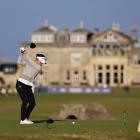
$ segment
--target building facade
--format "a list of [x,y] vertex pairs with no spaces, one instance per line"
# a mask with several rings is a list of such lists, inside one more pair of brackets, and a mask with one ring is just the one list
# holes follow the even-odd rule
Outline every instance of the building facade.
[[[36,30],[31,33],[31,42],[36,43],[37,47],[34,49],[29,48],[29,43],[21,43],[20,47],[26,46],[28,52],[34,59],[36,54],[40,52],[45,54],[47,58],[47,64],[43,68],[43,74],[37,77],[36,82],[45,86],[58,86],[62,87],[64,86],[79,87],[83,86],[102,87],[108,87],[138,86],[140,85],[140,44],[137,38],[137,30],[134,25],[131,29],[131,33],[132,34],[128,35],[121,31],[118,24],[115,24],[110,28],[104,31],[100,31],[97,29],[93,31],[90,31],[85,28],[83,23],[80,23],[80,26],[76,30],[71,31],[67,28],[61,31],[45,22],[43,26]],[[19,72],[23,69],[19,67]]]
[[131,34],[129,36],[121,31],[118,24],[115,24],[110,28],[102,32],[98,30],[90,31],[85,28],[82,22],[79,27],[73,31],[69,31],[68,29],[64,29],[64,31],[53,30],[49,24],[45,23],[42,27],[31,33],[31,42],[35,42],[37,44],[37,48],[33,50],[28,48],[30,53],[33,57],[38,52],[42,52],[46,54],[47,58],[47,64],[44,68],[43,75],[39,76],[37,80],[39,82],[46,86],[72,86],[76,87],[83,86],[95,86],[99,87],[108,86],[114,87],[119,86],[123,86],[140,85],[140,71],[139,73],[140,67],[140,44],[137,38],[137,29],[133,26],[131,30]]
[[12,62],[9,60],[3,60],[1,57],[0,64],[0,93],[11,93],[15,92],[15,85],[18,75],[19,77],[19,72],[17,64],[18,63]]

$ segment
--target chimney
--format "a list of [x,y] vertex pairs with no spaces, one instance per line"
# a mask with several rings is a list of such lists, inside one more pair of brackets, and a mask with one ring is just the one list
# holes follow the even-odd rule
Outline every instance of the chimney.
[[112,25],[112,29],[118,31],[120,31],[120,25],[117,23],[113,23]]
[[136,42],[137,40],[137,29],[135,25],[133,25],[131,29],[131,38],[133,42]]
[[45,20],[44,25],[46,27],[48,27],[49,26],[48,21],[49,20]]
[[79,28],[84,29],[84,22],[82,21],[81,20]]

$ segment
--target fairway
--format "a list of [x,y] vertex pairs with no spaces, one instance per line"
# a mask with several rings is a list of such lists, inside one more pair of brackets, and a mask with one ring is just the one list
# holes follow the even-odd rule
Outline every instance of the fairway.
[[[42,123],[37,123],[33,125],[19,125],[20,103],[20,99],[16,94],[12,95],[0,96],[0,140],[42,140],[101,140],[140,140],[140,135],[137,131],[138,123],[140,119],[140,96],[139,89],[131,89],[129,94],[127,94],[121,89],[113,89],[113,93],[104,95],[102,94],[51,94],[45,93],[35,94],[36,98],[36,106],[31,116],[32,120],[45,120],[49,118],[49,116],[57,112],[61,108],[63,104],[76,104],[81,103],[79,104],[99,103],[105,106],[110,114],[113,116],[114,120],[77,120],[73,126],[72,120],[67,120],[55,121],[54,124],[50,124],[47,128],[46,122]],[[126,113],[126,124],[124,124],[123,115],[124,110]],[[56,119],[58,118],[53,118]]]

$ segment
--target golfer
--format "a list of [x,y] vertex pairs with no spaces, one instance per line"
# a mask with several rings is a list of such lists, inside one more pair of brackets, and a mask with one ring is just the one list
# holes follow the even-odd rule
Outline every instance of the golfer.
[[22,102],[21,107],[21,119],[20,124],[33,124],[33,120],[32,122],[29,118],[32,111],[35,106],[35,99],[33,93],[34,85],[33,83],[37,75],[42,72],[42,64],[46,64],[46,60],[44,55],[42,54],[36,54],[36,56],[35,60],[32,60],[27,53],[24,47],[20,49],[20,54],[18,60],[18,64],[20,64],[24,66],[24,68],[18,80],[17,79],[16,88],[18,93],[20,97]]

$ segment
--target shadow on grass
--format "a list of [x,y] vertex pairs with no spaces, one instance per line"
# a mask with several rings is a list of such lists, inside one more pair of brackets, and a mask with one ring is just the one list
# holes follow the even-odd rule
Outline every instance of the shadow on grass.
[[49,126],[55,122],[58,121],[67,121],[65,120],[57,120],[49,118],[50,119],[40,120],[36,120],[32,121],[34,122],[34,124],[46,123],[47,128],[51,129],[50,128]]

